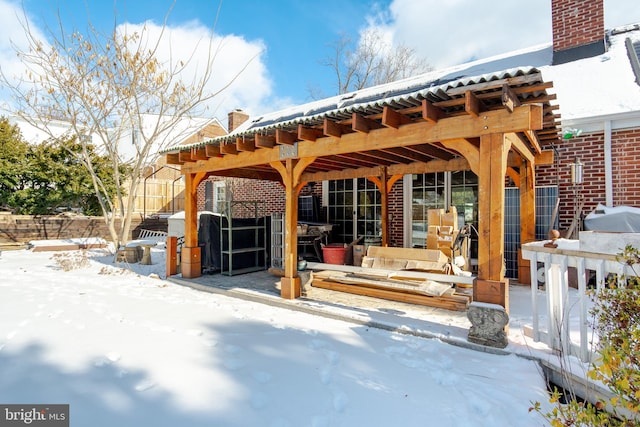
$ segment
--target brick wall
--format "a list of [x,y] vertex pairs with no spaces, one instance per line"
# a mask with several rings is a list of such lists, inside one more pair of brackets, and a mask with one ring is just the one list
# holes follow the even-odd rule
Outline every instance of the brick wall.
[[640,149],[640,128],[623,132],[613,132],[612,137],[612,151],[613,173],[613,196],[616,205],[627,205],[640,207]]
[[[556,147],[555,164],[551,166],[543,166],[536,168],[536,185],[559,185],[560,208],[559,213],[559,229],[566,229],[570,226],[574,213],[574,193],[571,184],[570,164],[575,162],[578,157],[584,165],[584,181],[581,194],[585,201],[582,213],[586,214],[590,212],[600,203],[605,204],[606,198],[604,160],[604,133],[598,133],[584,134],[579,137],[563,141]],[[640,129],[612,131],[612,150],[613,202],[614,206],[626,205],[640,207],[640,152],[636,149],[640,143]]]
[[[227,189],[232,193],[234,201],[260,201],[264,216],[277,212],[284,212],[285,208],[285,194],[284,187],[278,182],[237,178],[227,178],[213,177],[210,181],[217,181],[224,180],[227,185]],[[205,190],[207,181],[203,181],[198,188],[198,210],[205,210],[206,197]],[[241,217],[246,215],[241,214],[233,216]]]
[[[88,237],[100,237],[110,242],[111,238],[103,217],[78,217],[52,216],[4,215],[0,216],[0,244],[19,243],[25,243],[32,240],[51,240]],[[136,238],[141,229],[146,229],[162,231],[167,231],[167,220],[162,218],[149,218],[143,221],[139,218],[132,218],[130,238]]]
[[391,216],[391,219],[389,223],[389,246],[396,247],[403,247],[404,230],[403,232],[404,225],[403,218],[403,180],[398,180],[393,186],[389,195],[389,212]]
[[559,51],[594,42],[604,39],[604,9],[603,0],[552,0],[552,19],[553,47],[554,51]]

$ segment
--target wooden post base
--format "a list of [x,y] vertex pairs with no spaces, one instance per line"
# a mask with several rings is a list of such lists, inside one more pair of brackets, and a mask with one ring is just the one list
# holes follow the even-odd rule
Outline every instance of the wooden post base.
[[177,274],[177,237],[173,236],[168,236],[166,242],[166,278]]
[[530,266],[530,261],[523,259],[521,254],[521,250],[518,250],[518,282],[523,285],[531,285]]
[[500,305],[508,311],[509,295],[508,296],[509,284],[509,279],[506,278],[501,281],[497,281],[477,279],[474,283],[473,288],[473,301],[495,304]]
[[300,277],[295,277],[291,278],[287,277],[283,277],[281,280],[281,297],[284,299],[295,299],[301,297],[301,281]]
[[201,247],[183,247],[182,252],[181,266],[182,278],[196,278],[201,276]]

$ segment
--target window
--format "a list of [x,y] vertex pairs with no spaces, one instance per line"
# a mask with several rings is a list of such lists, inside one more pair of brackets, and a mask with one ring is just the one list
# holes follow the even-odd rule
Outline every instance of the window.
[[311,222],[315,222],[319,221],[320,214],[319,201],[317,196],[313,195],[309,195],[305,196],[300,196],[298,200],[298,220],[301,221]]
[[334,224],[333,233],[333,239],[337,242],[352,242],[354,233],[353,229],[354,219],[353,221],[354,203],[354,192],[353,179],[346,179],[344,180],[329,181],[329,222]]
[[425,248],[428,228],[428,210],[433,209],[440,209],[446,207],[445,194],[445,173],[430,173],[428,174],[416,174],[412,175],[412,224],[411,247]]
[[209,211],[212,212],[214,208],[213,197],[213,182],[209,181],[205,181],[205,211]]
[[365,178],[359,178],[357,181],[357,215],[356,219],[357,229],[356,233],[358,238],[364,236],[364,241],[371,244],[381,244],[382,226],[381,220],[382,214],[381,195],[376,185],[372,182]]
[[[450,187],[450,201],[449,205],[455,206],[458,213],[458,224],[460,228],[464,225],[471,224],[476,230],[478,227],[478,178],[472,171],[459,171],[457,172],[451,172]],[[470,258],[477,258],[477,242],[475,233],[472,233],[470,248]]]
[[350,243],[357,238],[363,237],[366,244],[380,244],[382,232],[381,223],[382,209],[380,192],[374,183],[365,178],[329,181],[329,222],[335,225],[332,233],[334,242]]
[[213,198],[213,212],[220,213],[224,211],[223,203],[227,201],[227,187],[225,181],[214,181]]

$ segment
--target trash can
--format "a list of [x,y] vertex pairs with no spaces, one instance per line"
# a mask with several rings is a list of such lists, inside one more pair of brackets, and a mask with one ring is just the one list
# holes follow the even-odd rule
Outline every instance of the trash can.
[[345,263],[346,247],[342,244],[330,244],[322,247],[324,263],[338,265],[344,265]]

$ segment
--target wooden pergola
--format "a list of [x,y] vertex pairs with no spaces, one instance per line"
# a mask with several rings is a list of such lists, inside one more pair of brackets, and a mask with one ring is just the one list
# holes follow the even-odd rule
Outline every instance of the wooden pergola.
[[[185,242],[182,251],[182,276],[187,279],[201,276],[200,250],[197,239],[197,187],[211,175],[279,181],[286,191],[284,276],[282,280],[281,297],[291,299],[301,296],[301,284],[297,272],[297,221],[299,192],[309,182],[365,177],[374,182],[380,191],[382,208],[382,245],[388,244],[388,196],[393,185],[406,174],[472,170],[479,178],[478,277],[475,296],[478,300],[508,305],[504,292],[504,204],[506,176],[510,177],[520,189],[521,242],[535,239],[535,166],[553,162],[551,145],[559,141],[558,116],[550,103],[556,96],[546,92],[553,84],[544,81],[539,69],[524,67],[480,76],[434,81],[427,76],[410,79],[316,102],[261,117],[249,122],[230,134],[201,143],[179,146],[165,151],[167,163],[180,165],[186,180],[185,209]],[[519,278],[526,282],[528,273]]]

